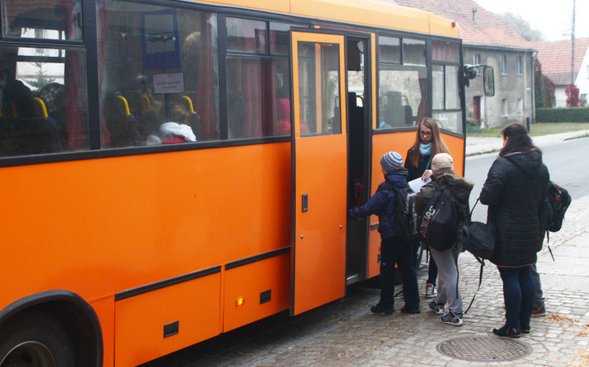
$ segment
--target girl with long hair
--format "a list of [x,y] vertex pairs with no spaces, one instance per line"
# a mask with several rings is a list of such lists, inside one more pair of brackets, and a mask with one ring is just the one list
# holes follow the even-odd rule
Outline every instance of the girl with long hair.
[[[449,153],[449,150],[441,136],[439,130],[439,123],[435,118],[427,117],[422,120],[416,133],[416,138],[414,144],[408,151],[405,163],[405,167],[408,171],[408,181],[421,177],[427,178],[431,172],[431,162],[433,157],[439,153]],[[425,297],[432,298],[436,296],[436,279],[438,275],[438,270],[434,259],[430,256],[428,271],[428,278],[426,282]],[[423,173],[427,171],[426,177]]]

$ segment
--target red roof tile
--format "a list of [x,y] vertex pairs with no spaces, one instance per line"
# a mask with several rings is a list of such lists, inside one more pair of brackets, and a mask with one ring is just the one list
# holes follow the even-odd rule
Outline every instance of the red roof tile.
[[[385,2],[397,4],[402,6],[411,7],[432,12],[458,22],[461,29],[461,35],[465,45],[498,46],[513,48],[517,48],[532,49],[531,43],[525,39],[504,22],[503,22],[499,16],[486,10],[472,0],[378,0]],[[473,21],[473,9],[477,9],[476,10]]]
[[[533,43],[534,48],[537,49],[537,57],[542,66],[542,72],[557,85],[566,85],[571,83],[571,67],[572,47],[571,40],[560,40],[558,41],[553,41],[537,42]],[[573,77],[575,78],[581,67],[583,59],[589,48],[589,38],[581,38],[575,40],[575,59],[573,71]]]

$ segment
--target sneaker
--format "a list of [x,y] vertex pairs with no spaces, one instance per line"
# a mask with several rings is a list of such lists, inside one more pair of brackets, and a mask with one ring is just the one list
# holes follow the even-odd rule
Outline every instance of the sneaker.
[[435,297],[437,295],[437,291],[435,286],[433,284],[429,283],[427,283],[426,286],[425,294],[425,298],[426,298],[430,299]]
[[428,305],[428,306],[434,313],[438,315],[442,315],[444,312],[444,304],[437,304],[434,299]]
[[458,313],[454,314],[453,312],[449,311],[449,312],[445,314],[441,317],[441,321],[444,323],[456,326],[462,326],[463,324],[463,315],[462,313]]
[[373,313],[378,314],[382,313],[386,315],[389,315],[393,313],[394,311],[394,306],[385,306],[379,303],[374,306],[371,307],[370,310]]
[[402,313],[409,314],[419,314],[421,312],[419,308],[409,308],[406,306],[404,306],[401,310]]
[[546,311],[544,306],[537,308],[533,308],[532,311],[532,317],[541,317],[546,316]]

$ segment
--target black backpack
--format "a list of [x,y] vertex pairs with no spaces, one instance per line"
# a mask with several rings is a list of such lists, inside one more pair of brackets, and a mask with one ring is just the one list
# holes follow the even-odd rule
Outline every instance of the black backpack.
[[[539,210],[539,216],[541,221],[542,229],[551,232],[556,232],[561,229],[565,214],[571,202],[571,197],[567,190],[551,181],[549,181],[545,192],[546,192],[543,202]],[[530,177],[519,165],[509,158],[507,159],[518,168],[526,177]]]
[[394,225],[397,235],[405,241],[409,241],[416,238],[416,216],[414,208],[415,194],[409,186],[402,188],[393,187],[396,196]]
[[435,191],[433,196],[421,214],[417,226],[417,238],[428,248],[432,248],[438,251],[445,251],[451,248],[457,240],[458,228],[458,218],[456,206],[451,192],[443,187],[439,187]]
[[378,190],[390,190],[394,192],[396,200],[391,200],[387,205],[387,213],[394,214],[392,226],[395,228],[395,233],[405,242],[414,240],[416,235],[416,216],[414,208],[415,194],[409,186],[399,188],[387,182],[380,186]]
[[551,181],[549,181],[546,191],[546,195],[544,199],[544,204],[541,210],[540,216],[542,221],[543,229],[552,232],[556,232],[561,229],[565,214],[571,202],[571,197],[567,190]]

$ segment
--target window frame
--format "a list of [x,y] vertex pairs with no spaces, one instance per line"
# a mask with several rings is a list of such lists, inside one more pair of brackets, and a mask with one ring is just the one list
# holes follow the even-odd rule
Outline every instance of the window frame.
[[[378,121],[381,121],[380,115],[381,103],[380,89],[381,85],[380,75],[382,70],[383,65],[388,67],[392,70],[406,71],[417,70],[424,70],[427,76],[426,94],[421,97],[426,100],[425,113],[426,115],[430,114],[432,102],[431,101],[431,45],[432,39],[417,35],[413,35],[397,34],[393,33],[376,31],[376,58],[375,62],[376,66],[375,74],[376,80],[376,95],[374,96],[376,103],[376,115],[377,127],[371,126],[372,132],[377,134],[382,133],[389,133],[395,131],[401,131],[413,128],[415,127],[411,125],[405,126],[396,126],[381,128],[378,127]],[[425,60],[425,64],[421,64],[405,63],[404,48],[404,39],[408,39],[416,41],[424,42]],[[380,53],[379,41],[380,37],[398,39],[400,52],[399,55],[399,62],[389,61],[382,61]]]
[[522,76],[524,73],[524,66],[523,57],[522,55],[518,55],[516,59],[516,68],[517,74],[518,76]]
[[500,57],[500,67],[501,75],[508,75],[507,54],[502,54]]

